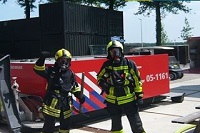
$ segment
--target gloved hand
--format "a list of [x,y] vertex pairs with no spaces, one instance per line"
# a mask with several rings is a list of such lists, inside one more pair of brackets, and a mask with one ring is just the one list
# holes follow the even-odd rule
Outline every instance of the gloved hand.
[[42,51],[41,54],[41,56],[39,57],[46,58],[50,57],[50,52],[46,51]]
[[85,97],[83,95],[83,97],[79,99],[79,103],[82,104],[85,102]]
[[101,95],[102,95],[104,91],[105,93],[106,91],[107,95],[110,87],[107,83],[100,82],[99,85],[101,86],[102,90]]
[[144,99],[141,98],[137,99],[138,106],[139,105],[143,105],[143,100]]

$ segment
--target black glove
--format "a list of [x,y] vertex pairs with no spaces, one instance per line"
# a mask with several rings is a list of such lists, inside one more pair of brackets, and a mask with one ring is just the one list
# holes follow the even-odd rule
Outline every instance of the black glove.
[[79,99],[79,103],[82,104],[85,102],[85,98],[83,94],[83,96],[81,96],[81,93],[82,92],[78,91],[74,93],[74,96]]
[[85,102],[85,97],[83,95],[83,97],[79,99],[79,103],[82,104]]
[[143,99],[141,98],[139,99],[137,99],[138,106],[139,105],[143,105]]
[[102,95],[104,91],[105,93],[106,91],[107,95],[110,87],[107,83],[103,82],[100,82],[99,85],[101,86],[102,90],[101,95]]
[[47,51],[43,51],[43,53],[42,51],[40,57],[43,58],[49,58],[50,56],[50,52]]

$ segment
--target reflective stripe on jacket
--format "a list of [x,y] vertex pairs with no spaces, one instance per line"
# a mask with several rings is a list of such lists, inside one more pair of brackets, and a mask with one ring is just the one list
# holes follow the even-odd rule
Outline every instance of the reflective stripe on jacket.
[[[126,59],[124,59],[121,64],[120,66],[113,66],[109,61],[109,60],[104,63],[100,71],[97,75],[97,79],[98,83],[103,82],[107,83],[110,87],[108,88],[108,92],[105,99],[107,102],[120,105],[123,104],[134,101],[135,99],[135,92],[142,92],[142,84],[140,80],[140,77],[139,72],[134,62],[131,61],[130,60],[128,64]],[[123,84],[121,85],[116,84],[116,81],[113,80],[113,74],[114,72],[119,74],[116,74],[120,80],[120,76],[123,75]],[[118,91],[122,92],[121,91],[123,88],[123,93],[117,93]]]

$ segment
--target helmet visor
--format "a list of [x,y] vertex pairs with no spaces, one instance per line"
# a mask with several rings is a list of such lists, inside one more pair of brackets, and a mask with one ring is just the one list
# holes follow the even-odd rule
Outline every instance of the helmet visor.
[[112,58],[121,57],[121,50],[118,48],[112,48],[110,51],[110,55]]
[[70,63],[71,59],[63,57],[62,57],[58,59],[58,64],[61,68],[62,69],[67,69],[70,65]]

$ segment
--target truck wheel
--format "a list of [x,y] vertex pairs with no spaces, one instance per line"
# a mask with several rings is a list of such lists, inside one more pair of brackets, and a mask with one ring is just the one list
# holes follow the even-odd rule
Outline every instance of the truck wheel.
[[176,73],[172,72],[170,72],[169,75],[170,80],[176,80],[177,78],[177,77]]

